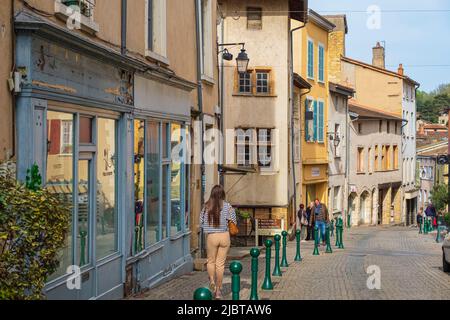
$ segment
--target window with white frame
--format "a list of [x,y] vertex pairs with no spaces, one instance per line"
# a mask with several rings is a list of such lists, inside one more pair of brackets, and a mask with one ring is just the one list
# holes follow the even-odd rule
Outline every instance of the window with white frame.
[[212,0],[201,0],[201,19],[202,35],[201,39],[202,43],[202,74],[210,79],[214,79],[213,68],[213,41],[212,18]]
[[61,138],[61,148],[60,153],[63,154],[72,154],[73,150],[73,121],[69,121],[63,120],[61,123],[61,133],[62,131]]
[[159,60],[163,60],[164,63],[168,61],[164,59],[167,55],[166,50],[167,40],[166,27],[166,0],[145,0],[146,8],[145,12],[146,20],[146,26],[145,31],[146,39],[146,56]]
[[261,167],[266,168],[270,168],[272,163],[272,138],[271,129],[261,128],[257,129],[258,145],[257,144],[258,152],[258,165]]
[[269,72],[265,71],[257,71],[256,74],[256,92],[259,93],[268,93],[270,92],[269,87]]
[[248,167],[253,164],[252,157],[252,153],[253,129],[244,128],[237,128],[236,131],[236,161],[238,166]]

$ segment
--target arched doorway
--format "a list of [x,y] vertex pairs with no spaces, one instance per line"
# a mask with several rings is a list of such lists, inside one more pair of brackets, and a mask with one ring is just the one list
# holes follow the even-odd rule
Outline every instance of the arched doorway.
[[370,224],[371,212],[370,208],[371,206],[370,200],[370,196],[369,192],[365,191],[361,194],[360,198],[360,202],[359,213],[360,211],[359,218],[359,223],[362,224]]

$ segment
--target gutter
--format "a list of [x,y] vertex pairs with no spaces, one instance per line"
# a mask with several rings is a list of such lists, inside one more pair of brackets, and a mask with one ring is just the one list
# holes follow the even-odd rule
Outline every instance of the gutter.
[[[201,67],[202,61],[201,26],[201,14],[200,16],[201,5],[200,0],[194,0],[195,4],[196,37],[197,57],[197,92],[198,98],[199,116],[201,124],[201,131],[200,129],[201,141],[200,145],[201,147],[201,190],[200,199],[201,203],[201,207],[203,207],[205,200],[205,189],[206,185],[205,168],[205,163],[203,154],[205,145],[204,140],[204,124],[203,101],[203,92],[202,71]],[[202,259],[204,256],[204,251],[203,230],[201,227],[200,240],[200,252]]]
[[[294,58],[293,37],[293,33],[305,27],[307,23],[303,23],[303,25],[294,29],[290,30],[290,40],[289,38],[290,44],[289,71],[290,81],[290,102],[291,134],[291,145],[290,143],[291,151],[291,160],[293,180],[293,186],[294,208],[295,213],[297,209],[297,191],[296,187],[297,183],[296,179],[295,160],[295,150],[294,143],[295,137],[294,108],[294,64],[293,60]],[[301,158],[301,146],[300,151],[299,157]],[[290,199],[288,199],[288,203],[290,203]],[[300,122],[301,120],[301,114],[300,116]],[[289,22],[289,26],[291,25]],[[301,104],[300,109],[301,111]]]
[[127,50],[126,46],[127,42],[127,0],[121,0],[121,54],[126,56]]

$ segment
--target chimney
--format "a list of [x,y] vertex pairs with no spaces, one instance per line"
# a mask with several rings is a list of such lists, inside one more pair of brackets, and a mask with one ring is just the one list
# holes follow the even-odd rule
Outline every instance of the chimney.
[[402,76],[404,75],[404,69],[402,64],[399,64],[398,70],[398,74]]
[[373,66],[385,69],[385,48],[381,46],[379,42],[378,41],[376,45],[373,49],[373,63],[372,61]]

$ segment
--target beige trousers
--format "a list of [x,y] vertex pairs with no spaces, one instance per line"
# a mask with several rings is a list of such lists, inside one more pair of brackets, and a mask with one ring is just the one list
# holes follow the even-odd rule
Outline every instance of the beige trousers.
[[209,277],[211,283],[215,283],[216,287],[221,290],[223,279],[225,262],[230,248],[230,236],[228,231],[223,233],[216,233],[208,234],[207,239],[207,269]]

